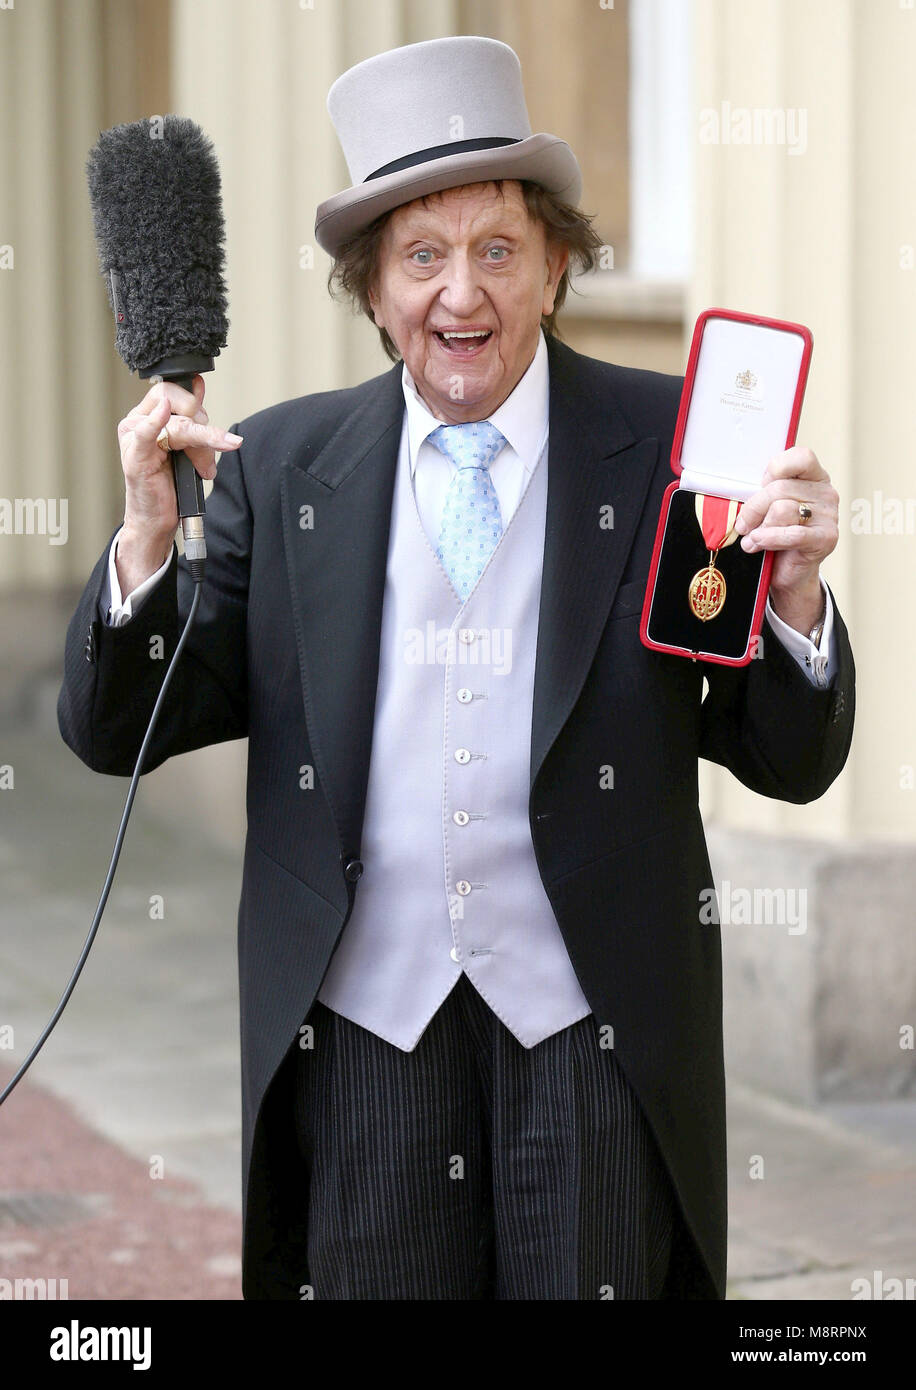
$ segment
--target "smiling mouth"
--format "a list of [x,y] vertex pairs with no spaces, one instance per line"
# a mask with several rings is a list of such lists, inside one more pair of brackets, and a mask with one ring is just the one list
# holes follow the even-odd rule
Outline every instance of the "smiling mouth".
[[435,331],[435,336],[446,351],[457,356],[470,356],[482,349],[492,337],[492,330],[447,330],[445,331]]

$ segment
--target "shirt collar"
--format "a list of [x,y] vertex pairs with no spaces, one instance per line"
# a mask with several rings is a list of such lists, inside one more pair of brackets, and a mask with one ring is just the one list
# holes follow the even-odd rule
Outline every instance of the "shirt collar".
[[[549,380],[547,349],[544,334],[540,330],[538,344],[533,360],[512,392],[489,418],[519,456],[528,472],[532,472],[542,449],[548,422]],[[415,473],[420,447],[429,434],[445,422],[433,415],[417,393],[414,381],[405,362],[403,366],[402,383],[407,415],[408,446],[411,475]]]

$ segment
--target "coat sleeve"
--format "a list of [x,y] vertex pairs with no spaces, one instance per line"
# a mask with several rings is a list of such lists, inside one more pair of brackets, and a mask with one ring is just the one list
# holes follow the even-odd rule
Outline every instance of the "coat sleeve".
[[[108,627],[101,619],[98,605],[106,575],[109,544],[93,571],[69,625],[66,640],[63,682],[58,701],[58,723],[64,741],[93,771],[130,776],[163,679],[189,613],[194,587],[186,563],[173,545],[170,567],[131,620],[121,627]],[[247,602],[253,524],[240,451],[223,456],[218,477],[207,501],[206,528],[208,555],[199,611],[175,672],[145,763],[145,770],[152,770],[171,756],[203,746],[243,737],[247,734]]]
[[855,668],[846,626],[834,605],[834,669],[827,687],[820,688],[810,681],[766,622],[763,629],[762,657],[739,669],[710,664],[705,671],[710,688],[701,710],[700,756],[728,768],[743,784],[762,795],[803,804],[822,796],[843,768],[851,745],[855,703]]

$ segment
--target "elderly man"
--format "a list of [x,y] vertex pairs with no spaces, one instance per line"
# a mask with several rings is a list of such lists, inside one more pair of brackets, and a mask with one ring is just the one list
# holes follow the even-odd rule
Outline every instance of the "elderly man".
[[[561,345],[554,326],[572,267],[593,266],[598,239],[577,205],[581,183],[573,152],[555,136],[530,134],[516,55],[490,39],[463,37],[409,46],[359,64],[333,86],[328,104],[347,156],[353,185],[319,208],[315,235],[334,258],[332,280],[373,318],[396,367],[360,387],[287,401],[248,418],[230,435],[210,425],[197,390],[155,385],[119,426],[126,489],[125,521],[96,567],[71,626],[59,713],[63,737],[94,769],[130,773],[164,667],[147,658],[152,633],[174,649],[193,586],[172,542],[177,522],[164,436],[215,479],[214,450],[225,451],[206,514],[210,561],[201,605],[148,764],[201,745],[249,736],[248,827],[239,925],[243,1082],[244,1294],[251,1299],[722,1298],[725,1278],[725,1150],[719,931],[698,909],[711,880],[697,798],[697,758],[719,761],[760,794],[801,802],[820,796],[843,766],[851,735],[854,669],[844,626],[817,571],[836,541],[837,497],[814,453],[797,447],[771,460],[763,489],[745,505],[744,547],[776,550],[763,657],[740,669],[700,665],[643,648],[637,629],[682,381],[590,360]],[[808,526],[792,525],[802,498],[814,513]]]

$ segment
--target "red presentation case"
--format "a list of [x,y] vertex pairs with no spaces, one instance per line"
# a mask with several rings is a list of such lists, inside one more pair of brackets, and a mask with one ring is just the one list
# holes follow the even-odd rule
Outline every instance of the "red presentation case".
[[664,493],[640,624],[640,639],[649,649],[729,666],[744,666],[756,656],[775,552],[746,553],[738,540],[718,552],[716,566],[725,582],[725,601],[719,614],[704,621],[693,613],[688,598],[691,578],[710,561],[695,510],[696,493],[744,501],[759,489],[766,465],[774,455],[794,445],[813,345],[811,332],[800,324],[715,307],[700,314],[694,330],[672,447],[671,466],[677,477]]

